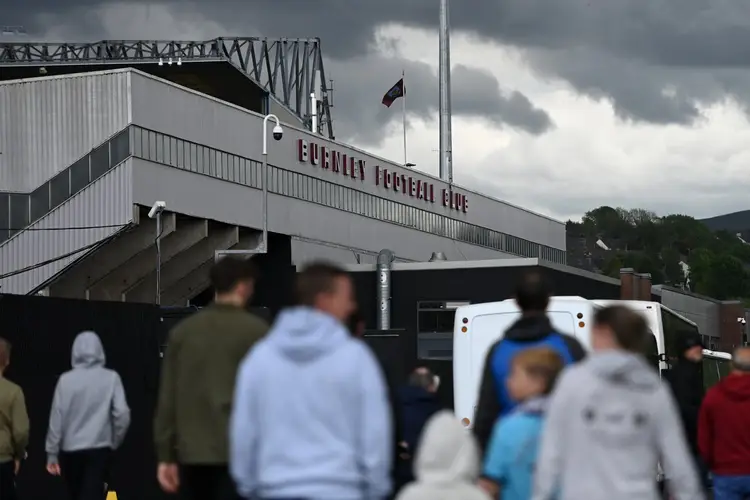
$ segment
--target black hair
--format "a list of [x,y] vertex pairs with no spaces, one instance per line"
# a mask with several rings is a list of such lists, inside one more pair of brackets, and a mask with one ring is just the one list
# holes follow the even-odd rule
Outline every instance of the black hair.
[[551,285],[543,274],[536,270],[525,272],[516,287],[515,294],[515,299],[519,307],[524,313],[535,312],[544,312],[548,306],[551,294]]
[[258,273],[257,267],[251,259],[247,259],[231,256],[227,256],[222,258],[211,267],[210,274],[210,281],[215,293],[220,294],[230,293],[239,283],[250,281],[254,282],[257,279]]
[[330,293],[335,290],[337,279],[344,277],[348,277],[348,273],[340,267],[331,263],[321,261],[312,263],[304,268],[297,276],[296,289],[297,300],[300,305],[313,306],[318,298],[321,294]]

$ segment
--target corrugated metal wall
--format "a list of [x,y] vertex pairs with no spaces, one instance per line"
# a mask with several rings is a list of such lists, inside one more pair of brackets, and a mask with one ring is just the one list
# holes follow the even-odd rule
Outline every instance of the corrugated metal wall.
[[[114,234],[123,226],[133,221],[132,180],[132,160],[126,160],[31,226],[27,230],[17,234],[0,248],[0,276],[59,257],[97,242]],[[0,289],[3,293],[24,294],[32,291],[86,252],[81,253],[17,275],[0,280]],[[93,229],[61,230],[41,230],[45,228],[63,228],[101,226],[112,225],[118,227],[101,227]]]
[[131,117],[130,94],[130,73],[125,70],[0,83],[0,182],[0,190],[30,192],[114,134],[126,127]]
[[719,302],[707,300],[695,296],[663,288],[661,294],[662,299],[660,303],[684,316],[697,324],[701,334],[719,338]]

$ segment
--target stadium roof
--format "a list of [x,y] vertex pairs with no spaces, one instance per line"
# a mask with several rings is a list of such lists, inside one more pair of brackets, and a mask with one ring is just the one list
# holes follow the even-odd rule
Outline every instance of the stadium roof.
[[274,39],[251,37],[236,38],[218,38],[206,41],[103,41],[91,43],[24,43],[18,42],[0,43],[0,80],[15,79],[109,69],[116,67],[132,67],[257,112],[267,112],[260,105],[262,95],[268,94],[300,119],[302,123],[309,125],[312,115],[310,96],[320,84],[320,95],[318,115],[321,132],[334,139],[331,110],[319,39]]

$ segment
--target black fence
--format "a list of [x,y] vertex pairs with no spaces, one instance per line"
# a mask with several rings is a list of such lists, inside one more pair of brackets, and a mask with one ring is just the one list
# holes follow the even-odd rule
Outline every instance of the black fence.
[[10,295],[0,295],[0,334],[13,344],[11,363],[6,376],[23,388],[31,424],[31,438],[27,459],[23,464],[17,482],[20,498],[31,500],[54,500],[66,498],[61,480],[46,474],[45,440],[52,397],[59,374],[71,368],[71,349],[74,338],[80,331],[93,330],[101,337],[107,356],[107,366],[117,371],[121,376],[132,414],[132,423],[124,444],[116,454],[110,484],[120,500],[147,500],[163,498],[155,479],[156,465],[152,442],[152,421],[157,391],[160,359],[160,311],[156,306],[113,302],[98,302]]
[[[61,500],[67,498],[61,480],[46,474],[45,440],[53,392],[59,376],[71,368],[71,348],[77,333],[88,330],[96,332],[102,340],[107,357],[106,366],[120,373],[131,412],[131,426],[121,449],[116,453],[110,483],[110,490],[115,491],[119,500],[158,500],[171,498],[161,492],[156,481],[156,459],[154,454],[152,425],[157,395],[161,354],[167,343],[167,333],[176,323],[196,312],[198,308],[160,308],[154,305],[116,302],[103,302],[14,295],[0,295],[0,335],[13,343],[11,363],[5,377],[23,387],[31,424],[31,436],[27,460],[23,463],[17,484],[20,497],[26,500]],[[250,307],[249,311],[270,322],[272,312],[266,307]]]

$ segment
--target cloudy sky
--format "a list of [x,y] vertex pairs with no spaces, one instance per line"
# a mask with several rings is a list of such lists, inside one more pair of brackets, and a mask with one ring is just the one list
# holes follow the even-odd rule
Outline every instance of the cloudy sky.
[[[660,214],[681,213],[702,217],[750,208],[750,47],[750,1],[740,0],[453,0],[451,13],[454,177],[457,183],[561,219],[574,218],[601,204],[652,209]],[[334,115],[337,138],[396,161],[403,161],[400,105],[387,109],[379,103],[385,91],[407,71],[408,157],[421,171],[438,174],[438,0],[216,0],[209,2],[106,2],[94,0],[3,0],[0,24],[25,26],[28,40],[89,41],[101,39],[206,39],[222,36],[321,37],[327,76],[335,80]]]

